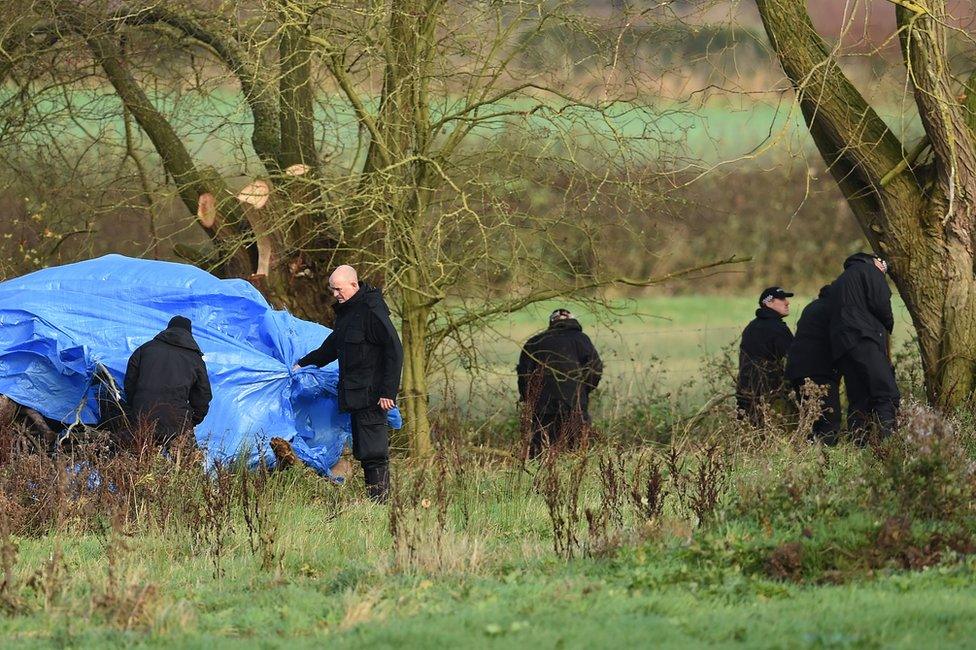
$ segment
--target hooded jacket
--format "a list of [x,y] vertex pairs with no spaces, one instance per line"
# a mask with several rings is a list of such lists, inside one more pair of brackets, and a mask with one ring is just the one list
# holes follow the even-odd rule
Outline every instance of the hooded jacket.
[[791,382],[801,381],[806,378],[836,378],[837,373],[834,367],[830,344],[830,306],[829,301],[830,285],[821,288],[818,297],[804,308],[798,322],[792,344],[787,355],[786,376]]
[[206,417],[212,397],[211,387],[202,353],[190,331],[179,327],[169,327],[136,349],[129,359],[124,380],[124,389],[129,407],[136,418],[145,418],[156,422],[156,444],[164,444],[175,435],[179,435],[190,425],[197,425]]
[[602,377],[603,365],[597,350],[576,319],[564,319],[552,322],[548,329],[533,336],[524,344],[516,369],[518,377],[518,389],[521,400],[533,399],[535,414],[569,413],[578,406],[583,414],[588,414],[588,394],[597,387]]
[[886,343],[886,336],[892,334],[894,322],[891,306],[891,291],[883,273],[875,266],[873,255],[858,252],[845,260],[843,273],[830,285],[830,343],[833,360],[838,359],[865,339],[872,340],[884,348]]
[[769,393],[781,390],[784,385],[784,360],[794,337],[780,314],[763,305],[755,311],[755,319],[750,322],[743,331],[740,347],[739,362],[738,391],[740,396],[755,399]]
[[347,412],[362,410],[377,405],[380,398],[396,399],[400,383],[403,360],[402,344],[390,318],[390,313],[380,290],[363,282],[357,292],[349,300],[335,305],[335,327],[319,348],[304,356],[297,362],[299,366],[315,365],[322,367],[338,359],[339,371],[338,395],[340,410]]

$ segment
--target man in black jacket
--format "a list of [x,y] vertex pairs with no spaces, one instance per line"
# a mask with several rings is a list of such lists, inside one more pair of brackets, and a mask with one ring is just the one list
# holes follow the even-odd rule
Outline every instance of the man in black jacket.
[[[153,443],[160,446],[168,446],[176,439],[190,432],[192,427],[201,423],[207,414],[212,396],[211,387],[202,353],[193,336],[191,321],[183,316],[175,316],[169,322],[167,328],[136,349],[129,359],[124,380],[124,389],[128,405],[136,421],[141,425],[153,428]],[[120,441],[124,447],[134,443],[130,433],[127,440]]]
[[759,305],[754,318],[744,329],[741,340],[739,359],[739,370],[736,395],[738,410],[756,426],[762,426],[762,403],[771,403],[785,396],[784,361],[793,339],[792,333],[782,319],[789,314],[789,300],[794,294],[777,287],[769,287],[760,294]]
[[389,433],[387,423],[387,412],[394,407],[400,383],[403,359],[401,342],[391,320],[380,290],[359,281],[357,273],[351,266],[343,265],[335,269],[329,280],[330,289],[338,302],[335,308],[336,318],[333,331],[318,348],[300,359],[294,368],[312,365],[322,367],[338,359],[339,368],[338,399],[340,410],[351,414],[353,455],[362,464],[368,495],[376,502],[386,502],[389,491]]
[[844,378],[848,399],[848,427],[861,443],[869,427],[876,427],[882,438],[891,434],[894,428],[900,395],[895,379],[894,370],[887,353],[888,338],[893,330],[894,321],[891,306],[891,292],[885,277],[888,265],[881,258],[865,253],[858,253],[845,260],[843,273],[831,284],[830,311],[830,344],[834,361]]
[[519,398],[532,412],[532,437],[529,448],[530,457],[535,457],[540,454],[544,445],[561,443],[572,447],[577,441],[578,430],[589,422],[588,401],[590,392],[597,387],[602,377],[603,365],[598,353],[572,313],[566,309],[556,309],[550,316],[548,329],[530,338],[523,347],[517,367]]
[[800,317],[792,344],[787,355],[786,376],[791,383],[800,402],[805,399],[804,386],[808,380],[814,384],[822,395],[819,399],[820,416],[812,427],[814,437],[831,446],[837,443],[841,423],[838,373],[834,367],[830,346],[830,314],[829,295],[830,285],[821,288],[819,296],[805,307]]

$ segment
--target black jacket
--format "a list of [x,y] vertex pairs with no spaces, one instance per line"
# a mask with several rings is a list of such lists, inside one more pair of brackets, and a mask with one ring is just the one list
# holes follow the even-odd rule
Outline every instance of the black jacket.
[[836,378],[837,373],[834,367],[830,344],[830,308],[829,299],[830,287],[826,286],[820,289],[819,296],[804,308],[798,321],[795,335],[787,356],[786,369],[786,377],[791,381],[801,381],[807,377],[824,378]]
[[739,395],[754,399],[770,393],[778,392],[785,386],[784,377],[784,361],[793,339],[793,335],[778,313],[767,307],[762,306],[755,312],[756,316],[746,327],[743,332],[740,346],[738,388]]
[[342,411],[356,411],[377,405],[380,398],[396,399],[400,383],[403,360],[403,352],[399,337],[390,319],[389,310],[384,301],[380,290],[362,282],[358,291],[352,298],[335,306],[336,320],[334,329],[319,348],[302,357],[298,362],[299,366],[315,365],[321,367],[339,359],[339,406]]
[[830,342],[833,359],[838,359],[864,339],[874,340],[884,348],[887,335],[893,331],[894,321],[891,306],[891,291],[883,273],[874,265],[873,256],[862,252],[849,257],[844,264],[844,272],[831,284],[830,313]]
[[211,387],[202,353],[190,331],[176,327],[170,327],[157,334],[153,339],[137,348],[129,359],[124,380],[124,389],[129,407],[136,418],[145,418],[156,422],[156,442],[163,445],[170,438],[181,433],[190,425],[198,425],[207,415],[212,397]]
[[521,400],[534,399],[534,412],[539,413],[569,412],[578,406],[585,415],[588,411],[588,394],[598,386],[602,376],[603,364],[594,346],[575,319],[555,320],[548,329],[531,337],[523,347],[517,367],[519,396]]

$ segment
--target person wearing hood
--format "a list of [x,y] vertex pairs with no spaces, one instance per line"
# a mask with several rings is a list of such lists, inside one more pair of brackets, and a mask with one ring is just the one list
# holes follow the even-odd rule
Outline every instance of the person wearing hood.
[[368,494],[372,500],[383,503],[387,500],[390,488],[389,465],[389,432],[386,413],[394,407],[400,384],[403,361],[403,352],[400,339],[390,319],[390,312],[379,289],[359,281],[357,272],[349,265],[336,267],[329,280],[329,287],[336,300],[334,329],[320,347],[298,360],[294,369],[311,365],[322,367],[338,359],[339,370],[338,391],[339,409],[351,415],[353,456],[362,464]]
[[531,410],[532,434],[528,452],[531,457],[538,456],[546,444],[572,446],[577,443],[579,430],[590,420],[588,411],[589,395],[599,384],[602,376],[603,365],[598,352],[574,315],[567,309],[560,308],[553,311],[549,318],[549,328],[531,337],[524,345],[516,369],[520,400]]
[[889,337],[893,331],[894,321],[891,305],[891,291],[885,278],[888,267],[883,259],[867,253],[858,253],[845,260],[843,273],[832,283],[830,291],[830,345],[833,359],[844,379],[848,400],[848,428],[861,443],[869,429],[876,427],[882,439],[893,433],[900,396],[887,350]]
[[818,297],[805,307],[797,323],[795,335],[786,359],[786,376],[794,388],[798,401],[802,404],[805,398],[804,386],[808,380],[818,387],[820,417],[814,422],[812,433],[815,438],[830,446],[837,445],[841,421],[839,390],[839,374],[834,366],[830,345],[830,285],[821,288]]
[[[211,387],[203,354],[192,334],[192,323],[187,317],[175,316],[169,321],[168,326],[151,340],[138,347],[129,358],[124,379],[124,390],[128,406],[136,422],[151,429],[153,444],[167,447],[178,438],[188,433],[206,417],[212,397]],[[120,442],[124,447],[135,443],[130,431],[126,440]]]
[[762,403],[771,403],[785,396],[784,361],[794,336],[782,319],[789,314],[789,300],[794,294],[786,291],[780,287],[769,287],[760,294],[759,305],[754,318],[744,329],[740,343],[739,364],[736,398],[738,411],[756,426],[762,426]]

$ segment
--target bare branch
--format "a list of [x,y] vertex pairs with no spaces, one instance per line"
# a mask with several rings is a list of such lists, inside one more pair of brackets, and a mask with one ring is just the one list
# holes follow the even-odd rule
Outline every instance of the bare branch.
[[225,34],[219,34],[216,30],[205,26],[191,15],[173,10],[159,4],[144,8],[124,8],[116,11],[116,19],[120,25],[141,25],[164,24],[209,47],[223,62],[239,81],[244,96],[250,108],[254,121],[252,141],[255,151],[268,168],[272,170],[294,164],[293,160],[283,163],[277,159],[280,154],[279,111],[275,95],[272,90],[275,80],[257,59],[251,56],[231,35],[229,26],[225,26]]
[[[818,148],[848,200],[864,224],[873,224],[878,211],[875,194],[882,191],[880,181],[905,158],[901,143],[845,75],[812,24],[804,0],[756,0],[767,33],[787,74],[797,91],[802,112]],[[912,178],[898,174],[883,190],[917,195],[921,192]]]
[[969,186],[976,175],[976,141],[968,126],[964,110],[956,98],[953,89],[954,81],[950,74],[945,39],[945,23],[947,16],[944,0],[931,0],[932,11],[918,12],[900,5],[896,10],[900,31],[900,40],[906,65],[912,85],[920,118],[934,153],[941,186],[947,194],[946,216],[953,213],[954,203],[962,188]]
[[637,279],[622,277],[614,277],[599,279],[574,285],[570,288],[554,288],[538,290],[528,295],[493,305],[487,309],[467,313],[460,318],[452,319],[448,313],[448,322],[442,327],[431,332],[431,345],[435,346],[442,340],[457,330],[475,323],[488,320],[496,316],[513,313],[533,304],[555,298],[579,294],[586,291],[619,284],[638,287],[654,286],[723,266],[748,262],[752,258],[738,258],[733,256],[726,259],[684,269],[659,276],[643,279]]

